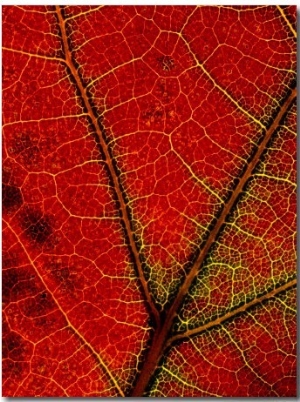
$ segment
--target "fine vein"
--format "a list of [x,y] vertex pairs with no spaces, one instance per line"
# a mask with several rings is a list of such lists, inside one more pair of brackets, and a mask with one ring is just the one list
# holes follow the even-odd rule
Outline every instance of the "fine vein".
[[198,274],[200,269],[212,246],[217,239],[227,218],[231,215],[236,203],[252,173],[260,161],[269,141],[292,104],[297,94],[297,90],[295,87],[289,94],[278,112],[269,128],[265,132],[261,141],[243,173],[230,197],[226,203],[219,217],[211,231],[204,245],[179,290],[176,297],[169,310],[165,321],[161,327],[156,332],[151,346],[147,355],[142,369],[131,394],[132,397],[143,395],[144,392],[165,349],[169,346],[168,337],[175,317],[193,281]]
[[127,236],[129,240],[129,245],[136,265],[141,286],[151,312],[156,323],[159,324],[159,314],[156,308],[149,291],[146,279],[143,272],[142,265],[139,257],[139,253],[130,225],[130,217],[126,207],[126,201],[122,192],[118,178],[118,173],[115,167],[107,144],[104,137],[103,128],[100,124],[87,95],[86,90],[72,58],[71,50],[68,41],[68,36],[66,30],[66,21],[63,16],[62,10],[60,6],[55,6],[61,32],[65,61],[75,81],[80,94],[99,140],[103,152],[105,156],[107,165],[119,205]]

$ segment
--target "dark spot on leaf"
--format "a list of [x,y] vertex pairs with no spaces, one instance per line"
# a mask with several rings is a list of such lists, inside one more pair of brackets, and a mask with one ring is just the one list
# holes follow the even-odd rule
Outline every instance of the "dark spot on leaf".
[[23,199],[22,194],[20,188],[13,186],[8,185],[6,184],[2,184],[2,197],[3,213],[10,213],[15,211],[20,208],[23,202]]
[[48,314],[53,311],[55,307],[55,303],[52,297],[49,292],[45,291],[43,291],[34,297],[30,298],[27,299],[24,303],[22,308],[23,308],[24,315],[31,318],[35,318],[47,315]]
[[30,272],[30,269],[19,267],[21,268],[12,268],[4,270],[2,275],[2,296],[3,302],[11,302],[15,301],[20,300],[29,296],[35,295],[39,289],[36,276],[34,272]]
[[34,242],[38,244],[43,245],[48,239],[51,235],[53,231],[50,221],[50,218],[42,213],[41,211],[34,210],[30,208],[26,208],[22,215],[21,222],[22,222],[22,226],[28,238],[29,238]]
[[9,332],[9,333],[3,340],[3,357],[9,357],[13,359],[20,360],[22,356],[23,352],[23,348],[22,339],[19,335],[13,332]]
[[3,251],[2,262],[2,270],[15,267],[17,264],[17,254],[14,252],[7,251]]
[[18,282],[18,277],[17,273],[15,269],[9,269],[11,270],[7,270],[3,271],[2,278],[2,300],[5,304],[5,302],[10,302],[11,300],[11,294],[16,291],[14,289]]
[[2,338],[2,353],[3,359],[2,372],[2,376],[3,380],[12,379],[18,379],[27,375],[29,368],[29,362],[26,362],[26,356],[30,350],[32,346],[25,340],[19,335],[15,332],[10,330],[8,324],[4,320],[2,330],[3,335]]

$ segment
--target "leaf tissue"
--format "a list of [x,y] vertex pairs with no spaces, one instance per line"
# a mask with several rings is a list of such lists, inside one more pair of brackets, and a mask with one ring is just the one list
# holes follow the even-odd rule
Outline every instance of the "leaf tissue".
[[3,161],[2,165],[3,249],[3,396],[14,397],[296,397],[296,94],[296,6],[3,6]]

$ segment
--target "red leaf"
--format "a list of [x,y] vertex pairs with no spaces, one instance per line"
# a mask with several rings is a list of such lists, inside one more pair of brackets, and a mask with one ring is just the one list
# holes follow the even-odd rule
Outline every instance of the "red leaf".
[[262,6],[257,7],[131,6],[3,6],[3,395],[17,397],[86,396],[148,396],[163,397],[238,396],[296,396],[295,212],[296,208],[295,176],[296,130],[296,7]]

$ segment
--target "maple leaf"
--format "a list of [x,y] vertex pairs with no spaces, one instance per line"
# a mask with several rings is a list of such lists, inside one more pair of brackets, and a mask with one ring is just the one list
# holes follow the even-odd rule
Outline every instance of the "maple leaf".
[[296,297],[295,239],[296,183],[295,175],[296,129],[296,7],[262,6],[242,7],[148,6],[4,6],[3,14],[3,395],[16,397],[59,396],[193,396],[296,396]]

